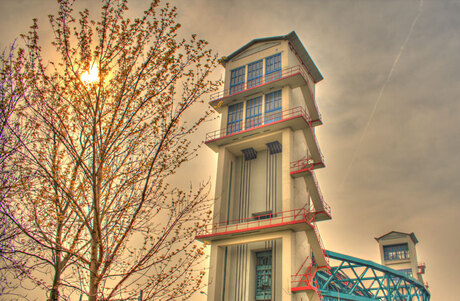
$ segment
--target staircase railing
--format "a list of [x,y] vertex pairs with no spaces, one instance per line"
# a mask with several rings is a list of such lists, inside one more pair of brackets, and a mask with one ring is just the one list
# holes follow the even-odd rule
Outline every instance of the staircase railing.
[[315,223],[315,216],[319,213],[312,211],[310,211],[309,216],[307,219],[314,230],[315,234],[316,237],[319,243],[322,253],[323,256],[328,265],[329,265],[329,259],[327,255],[326,254],[325,247],[317,227]]
[[[318,192],[319,197],[324,209],[323,209],[330,217],[331,215],[331,208],[324,199],[321,189],[320,189],[318,181],[313,171],[314,162],[312,158],[310,157],[306,157],[308,158],[299,159],[301,160],[291,162],[290,165],[291,174],[300,172],[305,170],[306,171],[310,172],[311,175],[316,188]],[[312,210],[310,211],[314,211],[316,210]]]
[[295,275],[292,275],[291,280],[291,287],[295,289],[296,288],[313,289],[317,294],[320,300],[324,300],[317,281],[316,276],[315,278],[318,268],[314,260],[309,265],[304,273],[300,273],[302,269],[309,258],[307,255],[307,257]]

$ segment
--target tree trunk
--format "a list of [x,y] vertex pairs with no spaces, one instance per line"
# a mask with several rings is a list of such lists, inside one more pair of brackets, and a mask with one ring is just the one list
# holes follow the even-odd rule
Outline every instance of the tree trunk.
[[[94,237],[98,234],[94,233],[93,234],[93,238],[91,244],[91,254],[90,269],[89,290],[89,301],[96,301],[97,299],[99,281],[98,278],[98,266],[97,262],[98,258],[97,246],[96,237]],[[92,232],[96,232],[95,230]]]
[[61,274],[60,267],[59,268],[60,262],[59,264],[60,260],[57,260],[57,263],[55,266],[55,273],[53,281],[53,286],[50,293],[49,301],[57,301],[59,298],[59,290]]

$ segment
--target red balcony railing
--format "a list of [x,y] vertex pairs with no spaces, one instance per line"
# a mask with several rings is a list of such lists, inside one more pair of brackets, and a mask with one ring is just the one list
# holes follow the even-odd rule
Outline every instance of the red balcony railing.
[[313,282],[316,271],[309,269],[313,266],[311,266],[307,268],[307,272],[303,274],[299,274],[293,275],[291,277],[291,287],[295,289],[296,288],[300,288],[311,287],[317,289],[317,287],[315,287]]
[[315,142],[318,147],[318,151],[321,159],[321,162],[316,162],[316,164],[311,156],[302,158],[302,159],[295,161],[290,162],[291,175],[305,171],[309,171],[313,170],[315,165],[318,165],[322,163],[324,167],[325,163],[324,157],[319,147],[319,145],[317,141],[315,133],[312,130],[312,134]]
[[304,108],[299,106],[282,111],[277,112],[266,116],[261,115],[246,122],[244,129],[243,126],[243,121],[235,125],[234,124],[230,127],[210,132],[206,134],[206,142],[215,140],[234,135],[245,132],[257,129],[261,127],[266,126],[299,117],[303,118],[310,125],[311,120]]
[[296,274],[291,276],[291,291],[296,292],[296,291],[313,290],[315,291],[319,298],[319,300],[324,300],[318,284],[317,280],[315,276],[318,269],[314,261],[311,262],[311,263],[304,273],[300,272],[305,264],[309,257],[308,256],[301,266]]
[[425,272],[426,266],[424,262],[418,264],[418,269],[417,274],[424,274]]
[[305,79],[308,84],[308,77],[307,73],[304,68],[299,65],[295,66],[287,67],[282,70],[266,76],[259,78],[255,81],[244,82],[236,87],[213,93],[210,97],[211,103],[225,97],[235,95],[242,92],[249,90],[254,89],[263,85],[283,79],[297,74],[301,74]]
[[[295,65],[297,66],[287,67],[281,70],[265,76],[239,84],[239,85],[226,90],[220,91],[213,93],[210,97],[211,103],[214,103],[224,98],[231,96],[236,95],[243,92],[253,90],[267,84],[275,82],[299,74],[303,77],[307,85],[309,93],[315,107],[316,111],[318,114],[318,120],[321,120],[321,115],[319,112],[309,78],[308,71],[304,67],[300,65]],[[218,103],[217,106],[221,106],[221,103]]]
[[207,226],[207,227],[197,234],[197,238],[212,235],[220,235],[238,232],[243,232],[249,230],[253,230],[257,228],[273,227],[278,226],[285,225],[296,222],[302,222],[311,223],[308,219],[309,209],[304,207],[299,209],[275,213],[271,213],[258,216],[215,223]]
[[315,165],[313,158],[309,157],[305,157],[301,159],[300,160],[291,162],[290,165],[291,174],[293,174],[305,171],[312,171]]

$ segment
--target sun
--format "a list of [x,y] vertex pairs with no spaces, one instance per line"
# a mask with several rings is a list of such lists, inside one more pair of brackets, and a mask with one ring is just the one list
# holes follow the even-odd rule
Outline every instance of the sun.
[[86,84],[91,84],[96,82],[99,78],[99,70],[97,65],[93,65],[89,70],[82,73],[80,77],[82,81]]

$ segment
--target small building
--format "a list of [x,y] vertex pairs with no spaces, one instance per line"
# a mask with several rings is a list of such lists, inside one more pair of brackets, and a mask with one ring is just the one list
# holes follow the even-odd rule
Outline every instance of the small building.
[[375,238],[379,245],[382,265],[404,273],[409,276],[423,283],[423,275],[425,272],[425,263],[419,263],[417,258],[416,245],[418,241],[414,233],[408,233],[392,231],[379,237]]

